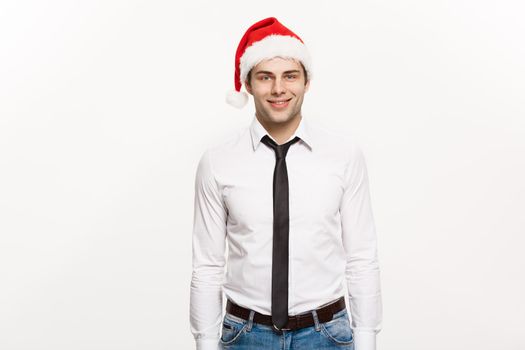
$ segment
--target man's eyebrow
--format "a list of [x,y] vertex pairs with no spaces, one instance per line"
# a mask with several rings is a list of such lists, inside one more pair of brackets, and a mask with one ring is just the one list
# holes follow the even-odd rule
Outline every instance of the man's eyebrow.
[[[258,75],[260,74],[275,75],[272,72],[268,71],[258,71],[254,74]],[[290,70],[283,72],[283,74],[298,73],[300,73],[300,70]]]

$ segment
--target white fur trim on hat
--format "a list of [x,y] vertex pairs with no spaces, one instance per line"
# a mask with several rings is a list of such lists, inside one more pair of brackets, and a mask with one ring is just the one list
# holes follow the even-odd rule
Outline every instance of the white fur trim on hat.
[[312,74],[311,69],[311,59],[308,51],[305,45],[299,40],[293,36],[272,34],[246,48],[244,53],[240,59],[240,75],[241,83],[244,84],[249,71],[260,62],[266,59],[279,56],[280,57],[294,58],[302,62],[310,79]]
[[226,96],[226,102],[232,106],[237,108],[240,109],[244,107],[247,104],[248,100],[248,95],[246,92],[242,91],[239,92],[235,90],[229,90]]

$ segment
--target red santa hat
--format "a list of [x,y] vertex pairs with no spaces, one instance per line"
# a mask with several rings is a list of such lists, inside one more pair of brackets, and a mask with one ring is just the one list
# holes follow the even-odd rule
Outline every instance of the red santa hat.
[[299,60],[305,68],[309,79],[312,77],[311,66],[311,59],[308,51],[301,38],[283,25],[274,17],[270,17],[257,22],[249,27],[241,39],[238,46],[235,57],[235,70],[234,79],[235,89],[228,92],[226,98],[226,102],[234,107],[241,108],[247,104],[248,100],[248,93],[240,91],[243,83],[244,83],[250,70],[260,62],[273,57],[292,58]]

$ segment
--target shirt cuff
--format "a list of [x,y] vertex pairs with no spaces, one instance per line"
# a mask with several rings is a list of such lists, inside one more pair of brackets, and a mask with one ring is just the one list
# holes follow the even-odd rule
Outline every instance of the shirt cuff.
[[364,331],[354,331],[354,349],[357,350],[376,350],[376,335],[374,332]]
[[204,339],[200,339],[196,340],[196,350],[218,350],[219,348],[219,339],[211,338],[208,338]]

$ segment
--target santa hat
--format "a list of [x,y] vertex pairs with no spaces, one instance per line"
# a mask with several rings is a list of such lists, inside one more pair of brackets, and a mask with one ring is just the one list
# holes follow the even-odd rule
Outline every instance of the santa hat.
[[303,64],[310,80],[312,75],[311,70],[311,59],[308,51],[301,38],[283,25],[274,17],[269,17],[254,24],[247,30],[241,39],[238,46],[235,57],[235,70],[234,79],[235,89],[228,92],[226,98],[226,102],[234,107],[241,108],[247,104],[248,100],[248,93],[240,91],[243,84],[252,68],[265,59],[273,58],[278,56],[284,58],[293,58],[298,60]]

